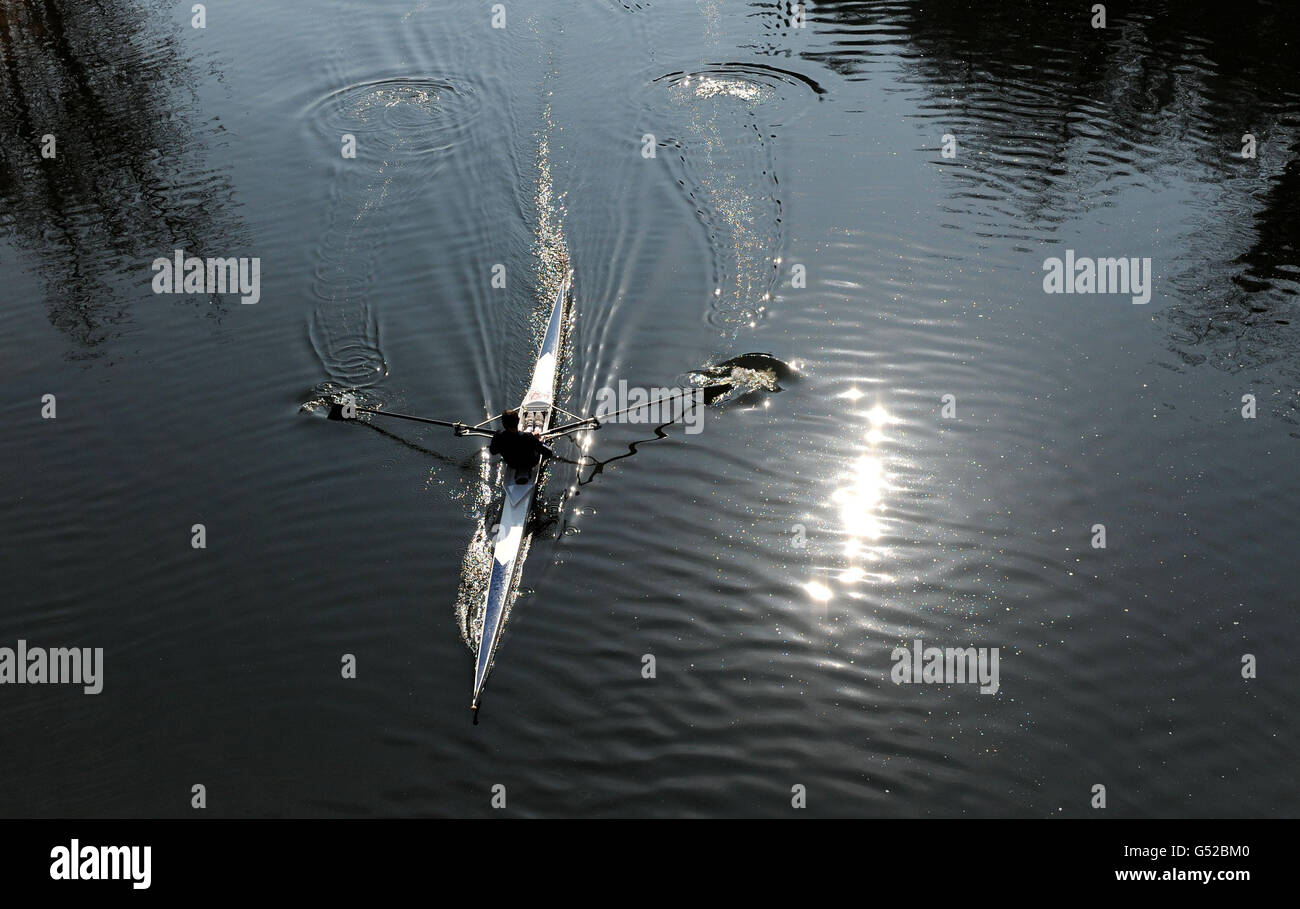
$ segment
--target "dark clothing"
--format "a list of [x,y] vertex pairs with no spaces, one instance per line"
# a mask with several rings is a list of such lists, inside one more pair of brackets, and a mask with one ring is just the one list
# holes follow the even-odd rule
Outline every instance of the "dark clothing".
[[491,454],[500,456],[507,465],[516,471],[530,471],[542,457],[553,457],[555,453],[551,447],[532,434],[513,430],[500,430],[493,435],[489,449]]

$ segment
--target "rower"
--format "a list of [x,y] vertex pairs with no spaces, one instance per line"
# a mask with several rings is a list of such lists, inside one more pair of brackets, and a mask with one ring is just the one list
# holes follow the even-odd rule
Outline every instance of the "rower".
[[555,453],[551,447],[542,441],[538,433],[518,431],[520,418],[518,410],[506,410],[501,417],[501,422],[504,428],[493,434],[489,448],[489,452],[494,455],[500,455],[505,464],[515,472],[516,483],[527,483],[540,459],[553,457]]

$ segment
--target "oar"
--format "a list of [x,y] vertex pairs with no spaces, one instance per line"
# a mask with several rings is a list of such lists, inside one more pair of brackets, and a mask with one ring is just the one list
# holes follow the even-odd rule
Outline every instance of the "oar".
[[549,439],[581,431],[586,428],[599,429],[604,421],[623,414],[667,401],[676,401],[695,400],[687,397],[688,391],[683,388],[680,392],[676,392],[605,414],[600,417],[592,416],[553,428],[542,434],[542,439]]
[[[469,426],[461,422],[444,421],[355,405],[351,405],[354,411],[396,418],[416,422],[453,428],[458,436],[472,435],[493,436],[492,432]],[[332,420],[345,420],[350,418],[343,415],[344,405],[335,401],[331,406],[327,417]]]

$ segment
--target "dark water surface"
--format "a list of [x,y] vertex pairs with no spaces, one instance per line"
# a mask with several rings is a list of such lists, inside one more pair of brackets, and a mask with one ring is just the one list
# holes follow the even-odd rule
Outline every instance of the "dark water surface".
[[[506,785],[509,815],[789,815],[796,784],[814,816],[1088,816],[1093,785],[1105,784],[1113,816],[1294,814],[1300,422],[1300,85],[1293,72],[1300,8],[1290,3],[1116,3],[1103,30],[1077,2],[808,3],[715,1],[507,3],[505,29],[492,29],[490,3],[240,1],[208,7],[206,29],[191,28],[187,4],[21,0],[0,8],[0,344],[6,376],[0,396],[0,643],[104,648],[104,691],[91,697],[70,686],[0,686],[0,812],[7,816],[189,816],[191,785],[206,785],[210,815],[488,815],[492,785]],[[707,408],[703,433],[612,424],[590,446],[604,471],[559,466],[492,677],[479,727],[468,721],[472,657],[461,630],[482,580],[487,471],[477,444],[432,427],[327,422],[319,403],[344,388],[390,410],[475,421],[516,403],[527,383],[549,291],[567,263],[576,287],[563,406],[583,413],[603,386],[680,386],[694,370],[757,351],[788,367],[779,385]],[[150,262],[181,247],[194,255],[260,257],[262,299],[152,294]],[[1043,293],[1043,260],[1066,254],[1152,258],[1152,299]],[[891,651],[918,638],[938,647],[999,647],[1001,687],[893,684]],[[357,679],[339,678],[342,654],[356,655]],[[1242,679],[1243,654],[1258,658],[1258,678]],[[191,548],[193,524],[206,525],[207,548]]]

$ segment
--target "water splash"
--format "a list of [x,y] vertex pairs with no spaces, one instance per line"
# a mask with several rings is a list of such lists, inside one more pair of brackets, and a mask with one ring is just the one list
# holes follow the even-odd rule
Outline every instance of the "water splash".
[[688,374],[687,381],[694,387],[703,389],[705,401],[708,405],[721,406],[755,393],[778,393],[784,390],[779,382],[792,380],[797,374],[792,366],[766,353],[747,353],[723,361],[717,364],[700,367]]

